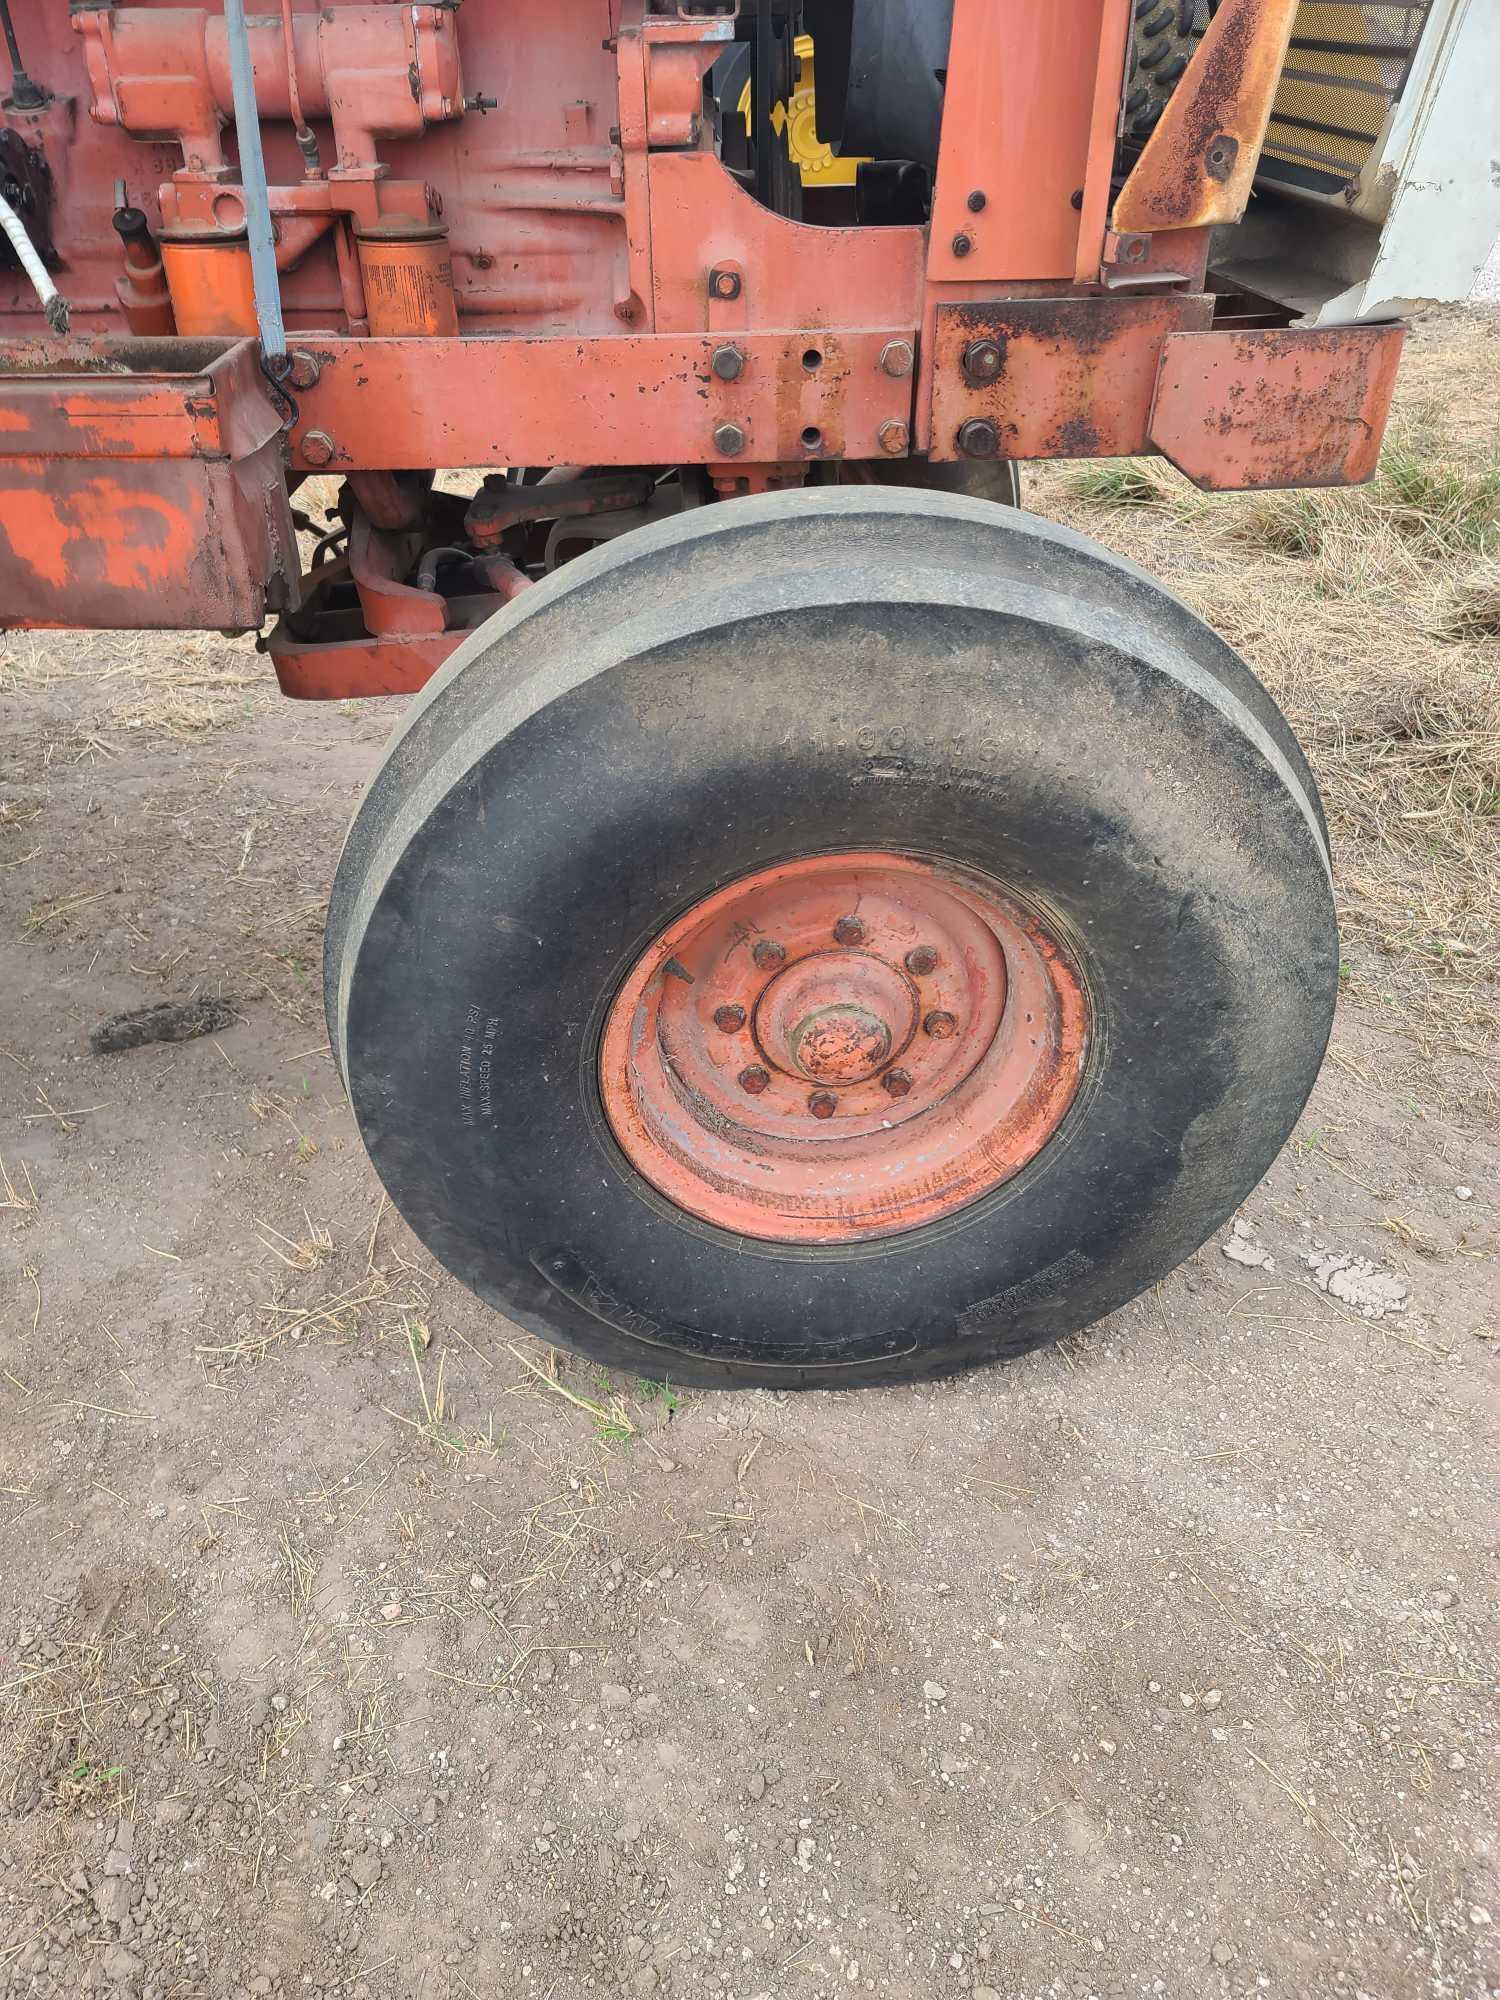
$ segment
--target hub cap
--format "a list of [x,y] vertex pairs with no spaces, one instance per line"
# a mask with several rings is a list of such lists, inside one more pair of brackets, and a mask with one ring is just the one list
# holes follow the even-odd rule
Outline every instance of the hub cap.
[[850,1242],[897,1233],[952,1213],[998,1185],[1032,1159],[1056,1129],[1077,1087],[1085,1056],[1088,1011],[1080,978],[1055,935],[990,876],[951,864],[880,852],[810,857],[751,874],[702,900],[663,932],[630,971],[607,1019],[600,1057],[602,1099],[613,1134],[635,1169],[669,1200],[704,1220],[752,1237],[789,1242]]

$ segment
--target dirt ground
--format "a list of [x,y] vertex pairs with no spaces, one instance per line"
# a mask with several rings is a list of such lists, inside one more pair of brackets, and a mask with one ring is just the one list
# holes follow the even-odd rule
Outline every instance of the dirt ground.
[[[835,1996],[1477,1996],[1500,1993],[1500,1840],[1496,1652],[1500,1389],[1495,974],[1500,765],[1493,553],[1483,534],[1428,548],[1389,497],[1233,516],[1164,492],[1127,506],[1052,472],[1031,497],[1138,554],[1217,617],[1289,705],[1328,788],[1349,964],[1329,1062],[1296,1137],[1231,1231],[1129,1309],[1055,1350],[931,1389],[719,1396],[597,1375],[484,1311],[433,1266],[383,1200],[331,1070],[317,996],[321,915],[344,825],[394,719],[389,706],[282,704],[246,643],[10,635],[0,674],[0,1994],[425,2000],[612,1993],[773,2000]],[[1469,312],[1424,327],[1408,375],[1406,419],[1494,448],[1500,355],[1494,321]],[[95,1057],[88,1032],[108,1012],[197,993],[229,996],[239,1018],[207,1039]]]

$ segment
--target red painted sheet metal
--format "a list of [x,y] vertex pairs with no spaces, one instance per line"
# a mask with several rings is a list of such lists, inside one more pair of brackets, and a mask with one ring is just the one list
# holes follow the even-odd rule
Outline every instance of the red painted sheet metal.
[[0,623],[139,628],[245,627],[259,624],[268,607],[293,600],[298,567],[283,470],[280,414],[268,393],[249,342],[53,342],[38,340],[5,345],[0,364]]
[[[942,304],[937,307],[932,361],[931,458],[950,461],[966,455],[959,443],[960,430],[975,419],[994,425],[997,456],[1026,459],[1128,455],[1148,450],[1148,426],[1163,340],[1180,329],[1210,324],[1213,300],[1193,293],[1146,297],[1094,296]],[[990,342],[998,353],[998,369],[989,380],[976,380],[964,361],[975,343]]]
[[[883,367],[890,330],[786,333],[630,335],[589,339],[308,341],[319,370],[316,386],[299,394],[300,420],[294,435],[294,463],[329,472],[402,467],[695,463],[876,457],[882,423],[911,418],[912,377]],[[725,425],[738,432],[738,449],[727,450],[720,434]],[[303,440],[316,431],[326,441],[304,457]]]
[[1276,329],[1173,334],[1165,341],[1150,422],[1150,442],[1206,491],[1359,484],[1373,475],[1390,407],[1405,330],[1400,324],[1329,329]]
[[[1072,279],[1078,259],[1086,181],[1107,190],[1110,129],[1119,104],[1124,25],[1122,0],[1051,0],[1050,4],[1000,5],[994,0],[955,0],[931,230],[929,276],[935,280]],[[1103,202],[1091,202],[1090,227],[1097,245]],[[1112,75],[1099,93],[1101,62]]]
[[468,629],[417,635],[388,635],[380,638],[360,637],[337,641],[301,641],[281,623],[272,630],[267,647],[283,695],[300,699],[343,699],[410,693],[418,690],[469,635]]

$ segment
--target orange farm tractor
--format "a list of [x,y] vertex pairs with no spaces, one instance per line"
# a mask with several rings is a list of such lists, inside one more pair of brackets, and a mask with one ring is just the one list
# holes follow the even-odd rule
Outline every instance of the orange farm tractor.
[[415,694],[348,832],[328,915],[325,992],[332,1044],[368,1150],[392,1199],[442,1264],[522,1326],[610,1365],[705,1385],[850,1386],[943,1373],[1066,1334],[1122,1305],[1201,1245],[1267,1169],[1297,1119],[1323,1055],[1339,968],[1325,827],[1313,779],[1284,718],[1238,656],[1151,577],[1017,505],[1019,461],[1160,454],[1205,489],[1349,485],[1374,471],[1412,299],[1463,297],[1497,230],[1492,134],[1500,8],[1473,0],[292,0],[247,16],[244,0],[0,0],[9,71],[0,123],[0,626],[253,630],[288,697]]

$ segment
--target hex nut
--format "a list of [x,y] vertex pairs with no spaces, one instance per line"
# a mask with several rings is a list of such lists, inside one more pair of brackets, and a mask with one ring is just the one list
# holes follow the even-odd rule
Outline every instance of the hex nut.
[[914,363],[914,350],[911,342],[903,339],[888,341],[882,348],[878,364],[882,372],[894,378],[905,377],[911,373]]
[[1002,371],[1004,356],[999,341],[983,336],[969,342],[963,350],[961,365],[966,378],[972,383],[984,384],[994,382]]
[[714,445],[723,457],[732,457],[738,455],[745,447],[745,434],[739,425],[726,422],[716,426],[713,435]]
[[744,354],[731,343],[715,348],[711,358],[711,371],[719,380],[732,381],[740,376],[744,368]]
[[987,458],[997,455],[999,441],[997,427],[988,419],[977,418],[966,420],[960,427],[956,438],[960,452],[965,456]]

